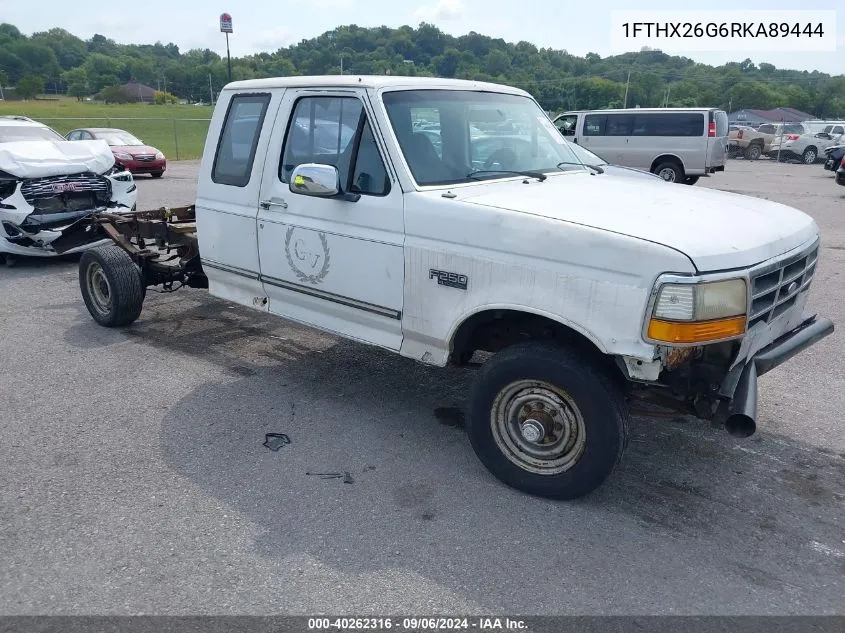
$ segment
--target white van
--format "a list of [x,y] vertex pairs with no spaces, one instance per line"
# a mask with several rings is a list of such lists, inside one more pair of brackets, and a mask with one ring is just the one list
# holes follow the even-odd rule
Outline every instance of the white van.
[[556,126],[568,139],[582,145],[611,163],[647,170],[671,182],[694,184],[699,178],[725,169],[728,134],[728,116],[723,110],[712,108],[635,108],[588,111],[571,111],[560,114],[554,120]]

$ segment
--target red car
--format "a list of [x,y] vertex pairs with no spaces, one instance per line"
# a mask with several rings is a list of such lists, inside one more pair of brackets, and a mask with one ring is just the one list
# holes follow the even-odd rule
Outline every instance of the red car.
[[110,147],[117,163],[125,168],[133,174],[149,174],[154,178],[160,178],[166,169],[166,159],[163,153],[156,148],[145,144],[139,139],[125,130],[109,128],[80,128],[70,131],[66,136],[67,140],[105,140]]

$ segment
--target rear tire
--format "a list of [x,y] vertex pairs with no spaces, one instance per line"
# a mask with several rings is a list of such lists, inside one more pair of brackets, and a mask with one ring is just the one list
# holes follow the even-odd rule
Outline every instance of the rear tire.
[[153,172],[155,173],[151,173],[152,178],[160,178],[163,176],[163,172]]
[[681,183],[684,179],[684,171],[682,166],[675,161],[664,161],[656,166],[652,173],[654,173],[663,179],[668,182]]
[[818,156],[817,151],[815,147],[807,147],[801,156],[803,164],[814,164]]
[[746,149],[744,154],[746,159],[751,160],[758,160],[762,154],[762,149],[759,144],[756,143],[751,145]]
[[568,348],[539,342],[516,344],[496,354],[479,369],[469,397],[468,433],[476,455],[490,472],[507,485],[529,494],[556,499],[574,499],[588,494],[600,486],[619,462],[627,442],[628,414],[622,390],[603,369]]
[[93,319],[99,324],[105,327],[118,327],[127,325],[135,321],[140,315],[145,295],[145,289],[139,269],[129,255],[117,245],[108,245],[83,252],[79,265],[79,283],[85,304]]

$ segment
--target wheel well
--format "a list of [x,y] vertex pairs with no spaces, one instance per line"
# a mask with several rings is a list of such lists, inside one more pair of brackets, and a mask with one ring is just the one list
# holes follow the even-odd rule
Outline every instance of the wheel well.
[[811,146],[806,147],[804,151],[805,152],[808,150],[812,150],[818,153],[818,149],[813,145],[809,145]]
[[678,164],[685,173],[685,170],[683,162],[679,157],[672,155],[661,155],[654,160],[651,165],[650,170],[653,173],[658,165],[664,162],[672,162]]
[[761,147],[764,145],[763,140],[758,138],[753,140],[749,142],[749,147],[752,145],[756,145]]
[[497,309],[483,311],[470,316],[460,325],[452,338],[449,362],[456,365],[467,365],[476,351],[494,353],[517,343],[534,340],[557,342],[577,351],[602,366],[612,369],[611,374],[623,379],[622,372],[612,358],[601,351],[594,342],[579,332],[547,317],[516,310]]

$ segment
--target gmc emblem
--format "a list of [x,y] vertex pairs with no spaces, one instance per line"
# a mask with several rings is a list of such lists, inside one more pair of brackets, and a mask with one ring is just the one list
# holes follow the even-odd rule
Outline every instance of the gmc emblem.
[[52,192],[57,193],[69,192],[78,190],[78,183],[69,182],[67,183],[52,183]]

